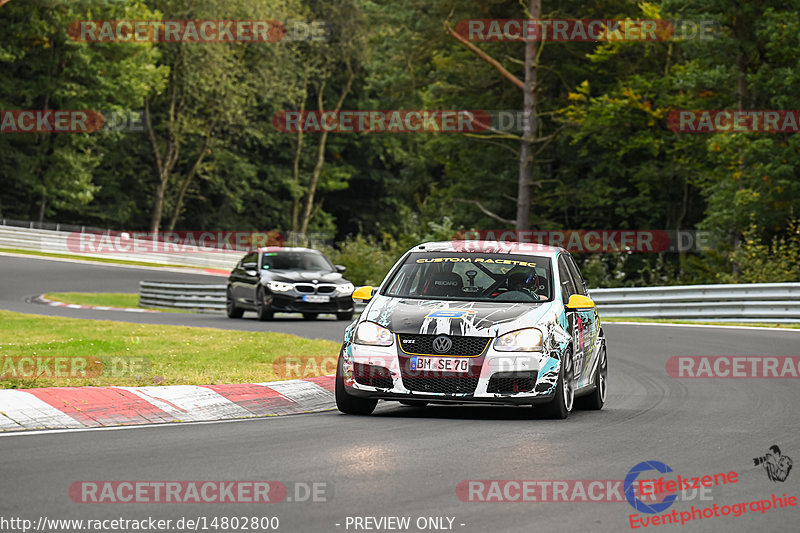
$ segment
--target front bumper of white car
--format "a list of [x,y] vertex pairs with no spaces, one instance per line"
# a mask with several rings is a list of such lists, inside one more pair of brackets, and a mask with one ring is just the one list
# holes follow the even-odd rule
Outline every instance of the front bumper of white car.
[[447,403],[531,404],[548,402],[553,398],[561,364],[560,354],[546,351],[530,352],[500,352],[493,347],[494,338],[450,337],[454,346],[446,354],[431,354],[430,343],[434,336],[418,335],[395,335],[393,346],[349,344],[342,350],[342,373],[347,393],[362,398],[393,400],[418,400]]

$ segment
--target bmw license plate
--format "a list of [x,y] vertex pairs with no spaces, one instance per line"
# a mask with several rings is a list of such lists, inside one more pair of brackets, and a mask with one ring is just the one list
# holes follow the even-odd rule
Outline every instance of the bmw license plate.
[[303,301],[310,303],[328,303],[330,300],[330,296],[324,295],[303,295]]
[[443,372],[469,372],[470,363],[469,359],[436,357],[412,357],[410,360],[410,370],[427,370]]

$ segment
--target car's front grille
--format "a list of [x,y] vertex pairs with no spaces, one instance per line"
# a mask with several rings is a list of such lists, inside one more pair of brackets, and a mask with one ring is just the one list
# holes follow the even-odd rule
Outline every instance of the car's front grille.
[[442,353],[433,350],[433,341],[441,335],[417,334],[399,334],[400,345],[403,351],[409,354],[417,354],[443,356],[478,356],[485,350],[491,338],[484,337],[462,336],[448,336],[453,343],[449,351]]
[[335,285],[314,285],[307,283],[298,283],[294,285],[298,293],[309,294],[327,294],[329,295],[334,293],[336,289]]
[[507,372],[494,374],[490,379],[487,388],[487,393],[494,393],[509,394],[521,392],[530,392],[535,388],[538,373],[535,371],[529,372]]
[[448,376],[442,373],[442,377],[428,377],[424,376],[414,377],[402,377],[403,383],[406,389],[416,392],[440,393],[459,394],[473,394],[478,382],[479,377],[463,377],[459,375]]
[[394,385],[390,370],[380,366],[358,363],[354,363],[354,379],[359,384],[379,388],[392,389]]

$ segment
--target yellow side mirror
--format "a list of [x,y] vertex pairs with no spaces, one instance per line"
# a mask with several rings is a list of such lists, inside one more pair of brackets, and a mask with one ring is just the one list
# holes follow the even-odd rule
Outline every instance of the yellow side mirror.
[[569,299],[565,307],[569,310],[579,310],[590,309],[595,308],[595,303],[589,298],[585,296],[577,294],[573,294]]
[[372,286],[363,286],[359,287],[353,292],[352,297],[355,300],[369,301],[372,298],[373,288]]

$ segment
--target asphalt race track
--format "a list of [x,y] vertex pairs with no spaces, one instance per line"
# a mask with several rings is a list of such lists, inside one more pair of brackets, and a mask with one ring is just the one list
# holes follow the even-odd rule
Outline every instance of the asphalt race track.
[[[354,528],[354,517],[411,517],[410,531],[432,531],[415,526],[420,517],[453,517],[452,530],[463,532],[506,531],[629,531],[633,508],[627,502],[495,503],[460,501],[455,488],[463,480],[623,480],[632,467],[642,461],[661,461],[685,478],[737,471],[738,482],[712,489],[711,500],[676,501],[667,512],[771,499],[771,495],[800,496],[800,467],[796,466],[784,482],[770,482],[763,467],[754,467],[752,458],[764,455],[773,443],[796,462],[800,459],[800,390],[797,379],[674,379],[665,372],[667,358],[678,355],[800,356],[800,332],[766,330],[606,324],[609,350],[609,398],[602,412],[574,412],[566,422],[537,419],[532,408],[416,407],[382,404],[371,417],[348,416],[333,412],[216,423],[174,425],[128,429],[0,435],[0,517],[67,519],[163,519],[231,517],[278,516],[282,532],[393,531],[387,528]],[[327,496],[316,502],[285,502],[268,504],[85,504],[73,502],[68,493],[71,483],[83,480],[154,481],[195,480],[278,481],[291,488],[296,483],[324,483]],[[74,290],[135,291],[138,279],[189,279],[184,275],[0,257],[0,307],[17,311],[98,319],[94,313],[26,304],[23,299],[45,291]],[[695,520],[684,525],[650,526],[646,531],[798,531],[798,507]],[[277,330],[293,333],[310,328],[308,323],[290,320],[266,324],[252,320],[234,321],[206,315],[105,313],[102,318],[146,322]],[[333,330],[320,334],[321,321],[311,334],[334,338]],[[340,331],[344,323],[323,322]]]

